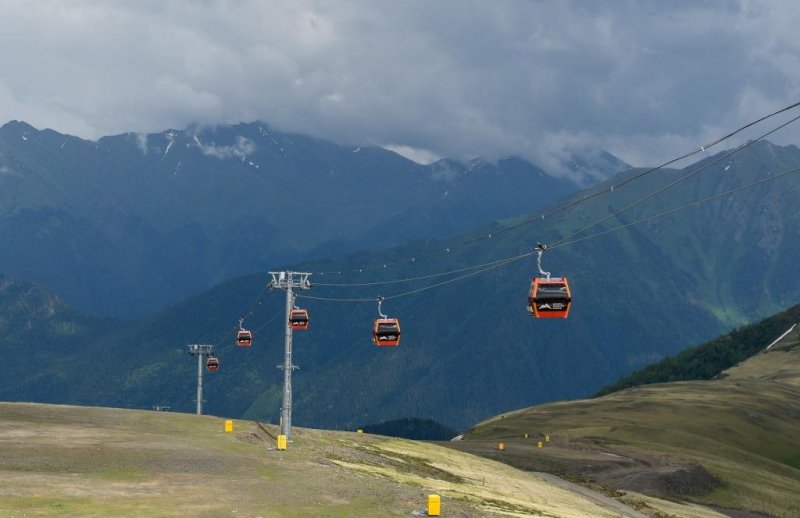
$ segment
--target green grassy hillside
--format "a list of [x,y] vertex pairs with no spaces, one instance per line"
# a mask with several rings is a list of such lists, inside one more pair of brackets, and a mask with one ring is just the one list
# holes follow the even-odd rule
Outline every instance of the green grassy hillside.
[[[224,433],[224,420],[216,417],[100,408],[1,403],[0,408],[0,516],[149,517],[223,516],[256,517],[401,517],[424,514],[428,494],[442,495],[442,517],[457,518],[516,516],[537,516],[570,518],[639,517],[643,516],[610,497],[575,488],[568,483],[519,471],[500,463],[431,444],[344,432],[328,432],[295,428],[288,451],[275,451],[272,438],[255,422],[235,421],[233,433]],[[702,517],[719,516],[701,509],[674,506]],[[672,508],[670,502],[656,501],[655,505]],[[268,426],[267,431],[274,434],[277,428]]]
[[641,369],[600,390],[597,395],[601,396],[627,388],[649,384],[666,382],[711,379],[721,372],[754,355],[764,348],[764,344],[795,323],[800,322],[800,304],[785,311],[695,347],[687,349],[678,354]]
[[[655,384],[625,390],[595,399],[548,404],[501,415],[481,423],[468,432],[465,440],[455,444],[458,449],[489,455],[500,439],[507,444],[506,452],[497,458],[524,469],[548,471],[617,489],[631,490],[678,499],[788,518],[800,516],[800,409],[800,328],[796,327],[776,345],[725,371],[715,380]],[[546,433],[552,440],[540,449],[533,443]],[[784,329],[762,342],[762,350],[782,333]],[[527,432],[534,439],[523,439]]]

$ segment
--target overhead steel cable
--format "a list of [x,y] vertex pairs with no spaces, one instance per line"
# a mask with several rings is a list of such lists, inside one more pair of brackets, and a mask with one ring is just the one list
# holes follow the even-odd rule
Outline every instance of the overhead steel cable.
[[582,228],[563,238],[552,245],[548,245],[547,248],[553,248],[562,242],[567,241],[582,233],[603,223],[636,206],[689,179],[717,164],[727,159],[731,156],[764,139],[768,136],[793,123],[800,119],[800,114],[765,133],[755,139],[751,140],[727,153],[695,170],[640,198],[620,209]]
[[470,270],[474,270],[495,264],[495,263],[504,261],[502,258],[501,260],[495,261],[444,272],[421,276],[398,279],[384,281],[380,281],[361,283],[321,283],[317,282],[313,283],[314,286],[333,287],[361,287],[402,283],[428,279],[432,278],[445,276]]
[[[404,259],[370,267],[363,267],[344,271],[342,270],[315,272],[319,275],[340,275],[344,273],[362,273],[415,262],[418,259],[449,252],[453,249],[473,244],[536,222],[541,221],[580,205],[590,200],[615,191],[615,190],[682,160],[703,152],[766,120],[799,107],[800,100],[745,124],[734,130],[713,140],[708,143],[628,178],[618,183],[596,191],[546,212],[542,211],[539,216],[516,223],[481,236],[456,243],[442,249],[436,249]],[[761,140],[766,136],[796,120],[796,118],[761,136],[756,140]]]
[[[240,322],[252,315],[256,308],[260,303],[262,299],[268,290],[268,285],[265,286],[256,298],[253,303],[245,314],[241,318]],[[240,329],[240,325],[235,325],[229,328],[228,329],[225,334],[213,347],[218,347],[230,336],[232,331]]]
[[548,249],[552,249],[603,236],[622,229],[658,218],[670,215],[730,195],[791,174],[800,172],[800,166],[750,183],[688,204],[653,215],[603,231],[579,238],[568,241],[558,243],[548,247]]
[[390,296],[385,296],[383,300],[390,300],[400,298],[406,296],[415,294],[458,281],[496,269],[526,257],[530,256],[533,252],[523,254],[509,258],[506,260],[476,271],[451,279],[428,286],[398,294]]
[[252,332],[256,333],[262,331],[262,330],[279,316],[284,313],[284,309],[282,308],[279,312],[274,315],[269,319],[261,326],[257,329]]
[[[800,166],[752,182],[742,186],[698,200],[682,206],[678,207],[609,229],[568,241],[562,241],[547,248],[553,249],[596,238],[639,224],[655,219],[666,216],[722,198],[792,174],[800,172]],[[471,277],[499,268],[503,267],[516,261],[537,254],[538,250],[533,251],[497,260],[491,263],[485,263],[491,265],[481,269],[458,277],[416,289],[388,296],[383,296],[383,300],[391,300],[415,294]],[[341,302],[375,302],[377,297],[345,298],[322,297],[305,295],[298,295],[298,297],[322,301]]]
[[[529,252],[524,254],[498,260],[491,263],[485,263],[490,266],[483,265],[484,268],[450,279],[416,289],[389,296],[383,296],[382,300],[391,300],[418,293],[484,273],[491,270],[499,268],[523,258],[528,257],[535,252]],[[298,298],[302,298],[315,300],[339,302],[374,302],[381,297],[342,298],[328,297],[323,297],[308,295],[297,295]]]

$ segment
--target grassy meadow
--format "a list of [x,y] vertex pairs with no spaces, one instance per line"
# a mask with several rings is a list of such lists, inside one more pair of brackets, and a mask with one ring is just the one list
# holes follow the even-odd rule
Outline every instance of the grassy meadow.
[[[357,433],[294,429],[293,440],[286,451],[276,451],[273,438],[253,421],[235,421],[233,433],[225,433],[223,418],[147,411],[2,402],[0,406],[0,517],[40,516],[119,517],[221,517],[377,517],[423,515],[429,493],[441,494],[443,517],[507,516],[594,517],[643,516],[613,499],[594,493],[585,494],[546,478],[518,470],[501,463],[432,444]],[[275,436],[278,427],[267,425],[266,429]]]
[[[468,432],[465,440],[455,444],[458,449],[491,456],[523,469],[550,472],[613,491],[629,490],[679,501],[737,509],[779,517],[800,517],[800,330],[796,329],[777,345],[727,370],[714,380],[655,384],[626,390],[595,399],[548,404],[501,415],[481,423]],[[536,445],[546,435],[552,436],[543,449]],[[497,451],[498,440],[505,442],[505,452]]]

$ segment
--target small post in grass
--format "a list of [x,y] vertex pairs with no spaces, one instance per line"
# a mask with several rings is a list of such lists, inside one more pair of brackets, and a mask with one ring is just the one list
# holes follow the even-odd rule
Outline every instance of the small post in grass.
[[440,495],[433,494],[428,496],[427,513],[428,516],[440,516],[441,506],[441,499]]

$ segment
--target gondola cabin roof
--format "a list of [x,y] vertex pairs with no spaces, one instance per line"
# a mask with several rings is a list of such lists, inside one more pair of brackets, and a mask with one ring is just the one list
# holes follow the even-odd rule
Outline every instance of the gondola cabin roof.
[[393,347],[399,345],[401,334],[399,320],[395,318],[379,318],[374,321],[372,340],[374,344],[381,347]]
[[555,277],[551,278],[535,277],[532,280],[528,300],[528,310],[531,316],[538,318],[567,318],[571,307],[571,291],[566,277]]

